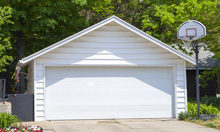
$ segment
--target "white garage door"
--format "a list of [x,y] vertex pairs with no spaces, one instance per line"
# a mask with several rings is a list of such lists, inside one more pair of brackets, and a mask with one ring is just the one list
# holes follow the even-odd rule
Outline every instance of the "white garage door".
[[124,118],[165,118],[174,117],[174,102],[173,69],[166,67],[163,68],[143,67],[136,68],[132,67],[104,67],[83,67],[79,68],[65,67],[46,67],[46,93],[45,98],[46,119],[49,120],[81,119],[101,119]]

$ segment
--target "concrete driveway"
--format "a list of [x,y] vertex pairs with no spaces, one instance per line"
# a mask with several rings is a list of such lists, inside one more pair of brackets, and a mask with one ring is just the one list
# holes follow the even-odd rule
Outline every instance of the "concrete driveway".
[[42,126],[44,130],[44,132],[218,132],[220,131],[214,129],[182,121],[181,121],[174,119],[125,119],[123,120],[87,120],[67,121],[60,121],[40,122],[25,122],[22,124],[37,125]]

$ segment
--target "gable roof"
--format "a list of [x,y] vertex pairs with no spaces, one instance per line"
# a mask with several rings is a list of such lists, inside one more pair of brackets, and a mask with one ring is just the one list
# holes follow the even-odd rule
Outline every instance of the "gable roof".
[[80,37],[103,26],[111,22],[115,22],[127,29],[148,40],[161,47],[187,61],[195,65],[196,63],[195,59],[192,58],[183,53],[180,52],[171,47],[159,40],[137,28],[128,23],[114,15],[96,24],[81,31],[60,41],[39,51],[31,55],[26,57],[21,60],[19,60],[18,65],[22,67],[29,63],[31,61],[42,55],[47,53],[61,46],[66,44],[71,41],[75,40],[75,39]]

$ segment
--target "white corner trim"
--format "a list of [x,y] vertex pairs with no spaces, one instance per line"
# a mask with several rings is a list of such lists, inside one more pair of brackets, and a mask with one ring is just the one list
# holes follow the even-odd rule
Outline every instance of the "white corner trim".
[[173,68],[173,80],[174,94],[174,104],[175,114],[175,118],[177,118],[177,111],[178,113],[177,109],[178,111],[177,106],[177,92],[176,79],[177,73],[176,75],[176,70],[177,68],[176,67],[178,66],[174,65]]
[[178,56],[182,58],[195,65],[195,60],[192,58],[176,50],[159,40],[137,28],[128,23],[121,19],[116,16],[113,15],[113,16],[106,19],[96,24],[85,29],[58,42],[39,51],[31,55],[26,57],[21,60],[19,60],[18,65],[23,66],[24,66],[32,60],[40,56],[65,44],[88,33],[113,21],[126,28],[131,31],[156,44],[161,47]]
[[34,58],[33,62],[34,60],[34,121],[37,121],[37,115],[36,112],[37,114],[36,106],[36,101],[37,103],[36,99],[37,101],[36,94],[36,72],[37,74],[36,69],[36,61]]
[[46,99],[45,101],[46,97],[46,69],[44,64],[43,67],[43,73],[44,71],[43,80],[44,81],[43,84],[44,82],[43,87],[44,91],[43,89],[44,95],[43,93],[44,97],[44,121],[46,121],[47,115],[46,116],[47,111],[46,106]]
[[184,77],[185,83],[184,81],[185,87],[185,111],[187,111],[187,82],[186,69],[186,61],[184,59]]

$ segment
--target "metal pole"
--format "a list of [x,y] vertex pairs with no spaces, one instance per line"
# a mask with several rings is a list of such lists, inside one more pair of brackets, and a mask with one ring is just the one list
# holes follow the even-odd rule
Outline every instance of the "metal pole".
[[199,119],[200,117],[200,96],[199,81],[199,70],[198,59],[198,55],[199,51],[198,48],[199,46],[197,40],[194,44],[194,49],[196,50],[194,50],[196,54],[196,88],[197,102],[197,111],[198,115],[197,115]]

